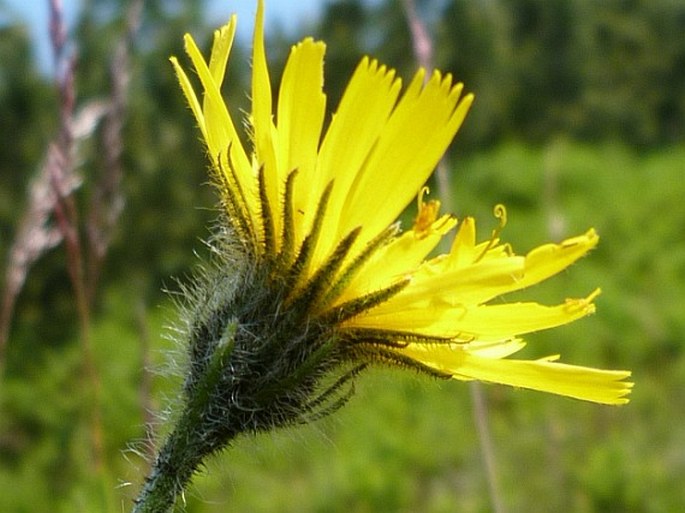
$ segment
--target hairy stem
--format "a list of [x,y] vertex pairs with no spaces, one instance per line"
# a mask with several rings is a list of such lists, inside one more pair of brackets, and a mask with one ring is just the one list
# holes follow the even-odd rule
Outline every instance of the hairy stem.
[[238,431],[224,425],[217,426],[217,390],[220,386],[222,373],[235,345],[236,323],[229,323],[222,338],[217,344],[204,373],[191,389],[187,390],[185,407],[174,428],[159,452],[134,506],[133,513],[165,513],[171,511],[178,497],[181,496],[205,458],[225,447],[236,435]]
[[171,511],[178,497],[182,495],[205,455],[199,454],[196,450],[196,443],[188,436],[196,433],[197,425],[200,420],[196,413],[189,408],[180,419],[177,425],[166,441],[159,453],[136,502],[133,513],[165,513]]

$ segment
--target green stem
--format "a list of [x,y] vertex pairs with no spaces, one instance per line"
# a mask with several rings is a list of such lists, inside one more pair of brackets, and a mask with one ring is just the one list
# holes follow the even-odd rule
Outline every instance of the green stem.
[[478,382],[471,382],[469,385],[473,407],[473,412],[479,438],[482,459],[485,469],[486,477],[490,499],[494,513],[504,513],[506,510],[502,496],[497,471],[495,451],[490,430],[487,400],[484,393],[482,384]]
[[220,386],[222,371],[233,350],[237,325],[233,323],[229,323],[217,344],[210,363],[205,370],[200,380],[190,390],[186,390],[187,395],[185,408],[173,430],[160,450],[134,506],[133,513],[166,513],[172,510],[178,496],[182,495],[205,458],[226,446],[238,432],[227,429],[218,429],[212,414],[216,409],[217,390]]
[[182,494],[199,466],[204,455],[200,455],[195,450],[197,444],[188,437],[195,430],[199,419],[193,417],[192,412],[187,410],[161,449],[133,509],[133,513],[165,513],[171,511],[178,496]]

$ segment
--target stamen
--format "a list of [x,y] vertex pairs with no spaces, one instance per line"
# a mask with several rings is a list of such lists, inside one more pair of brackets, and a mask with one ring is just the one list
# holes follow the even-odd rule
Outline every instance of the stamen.
[[429,187],[425,186],[420,191],[417,197],[418,209],[416,219],[415,217],[413,228],[415,236],[418,240],[425,238],[430,232],[431,226],[436,220],[439,212],[440,204],[439,200],[431,200],[427,203],[423,203],[423,196],[430,193]]
[[507,223],[507,216],[506,207],[501,204],[496,204],[493,210],[493,214],[499,221],[498,225],[492,232],[491,237],[487,245],[482,252],[474,261],[475,264],[480,261],[487,253],[489,251],[497,245],[500,235]]

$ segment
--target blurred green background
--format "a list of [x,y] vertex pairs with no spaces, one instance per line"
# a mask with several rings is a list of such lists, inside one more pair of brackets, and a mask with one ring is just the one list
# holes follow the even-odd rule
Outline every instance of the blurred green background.
[[[551,282],[527,291],[523,296],[552,303],[602,287],[597,314],[567,327],[529,336],[525,356],[533,358],[559,352],[566,362],[632,370],[636,384],[630,405],[618,409],[502,387],[485,386],[502,512],[673,512],[685,509],[685,177],[685,3],[674,1],[416,0],[418,11],[434,40],[434,66],[453,73],[478,98],[448,157],[455,214],[476,216],[484,238],[496,224],[491,211],[496,202],[507,205],[510,220],[503,237],[519,252],[596,227],[602,238],[598,250]],[[148,465],[147,431],[164,432],[161,414],[178,394],[180,347],[169,340],[176,309],[166,291],[177,291],[203,255],[216,205],[199,136],[166,58],[182,54],[182,34],[189,30],[206,46],[218,21],[206,19],[204,2],[151,0],[127,19],[132,2],[120,0],[85,1],[67,35],[66,56],[76,54],[73,118],[90,113],[94,120],[77,140],[64,140],[65,97],[60,96],[55,74],[38,68],[26,28],[6,14],[10,8],[0,2],[0,262],[4,267],[0,369],[0,512],[128,512]],[[399,371],[376,369],[359,379],[356,397],[337,414],[314,425],[238,440],[230,451],[212,460],[185,498],[187,512],[493,512],[468,385],[455,382],[439,382]],[[293,31],[273,26],[267,33],[273,76],[277,78],[291,44],[309,34],[327,41],[326,89],[333,109],[359,57],[368,52],[409,78],[416,67],[404,5],[400,0],[338,1],[320,3],[320,17]],[[71,148],[67,159],[78,180],[56,207],[42,213],[35,191],[51,146]],[[249,46],[241,40],[232,57],[226,94],[235,115],[249,107]],[[59,180],[53,176],[47,181],[49,193]],[[119,46],[130,28],[129,45]],[[225,19],[233,11],[225,0]]]

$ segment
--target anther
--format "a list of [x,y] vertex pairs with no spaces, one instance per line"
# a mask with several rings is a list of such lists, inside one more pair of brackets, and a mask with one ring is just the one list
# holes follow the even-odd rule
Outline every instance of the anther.
[[416,238],[420,240],[424,238],[430,233],[431,227],[437,218],[440,206],[440,202],[436,200],[431,200],[426,203],[423,200],[424,194],[429,194],[431,190],[425,185],[420,191],[417,197],[417,202],[418,210],[417,215],[414,221],[413,230]]

